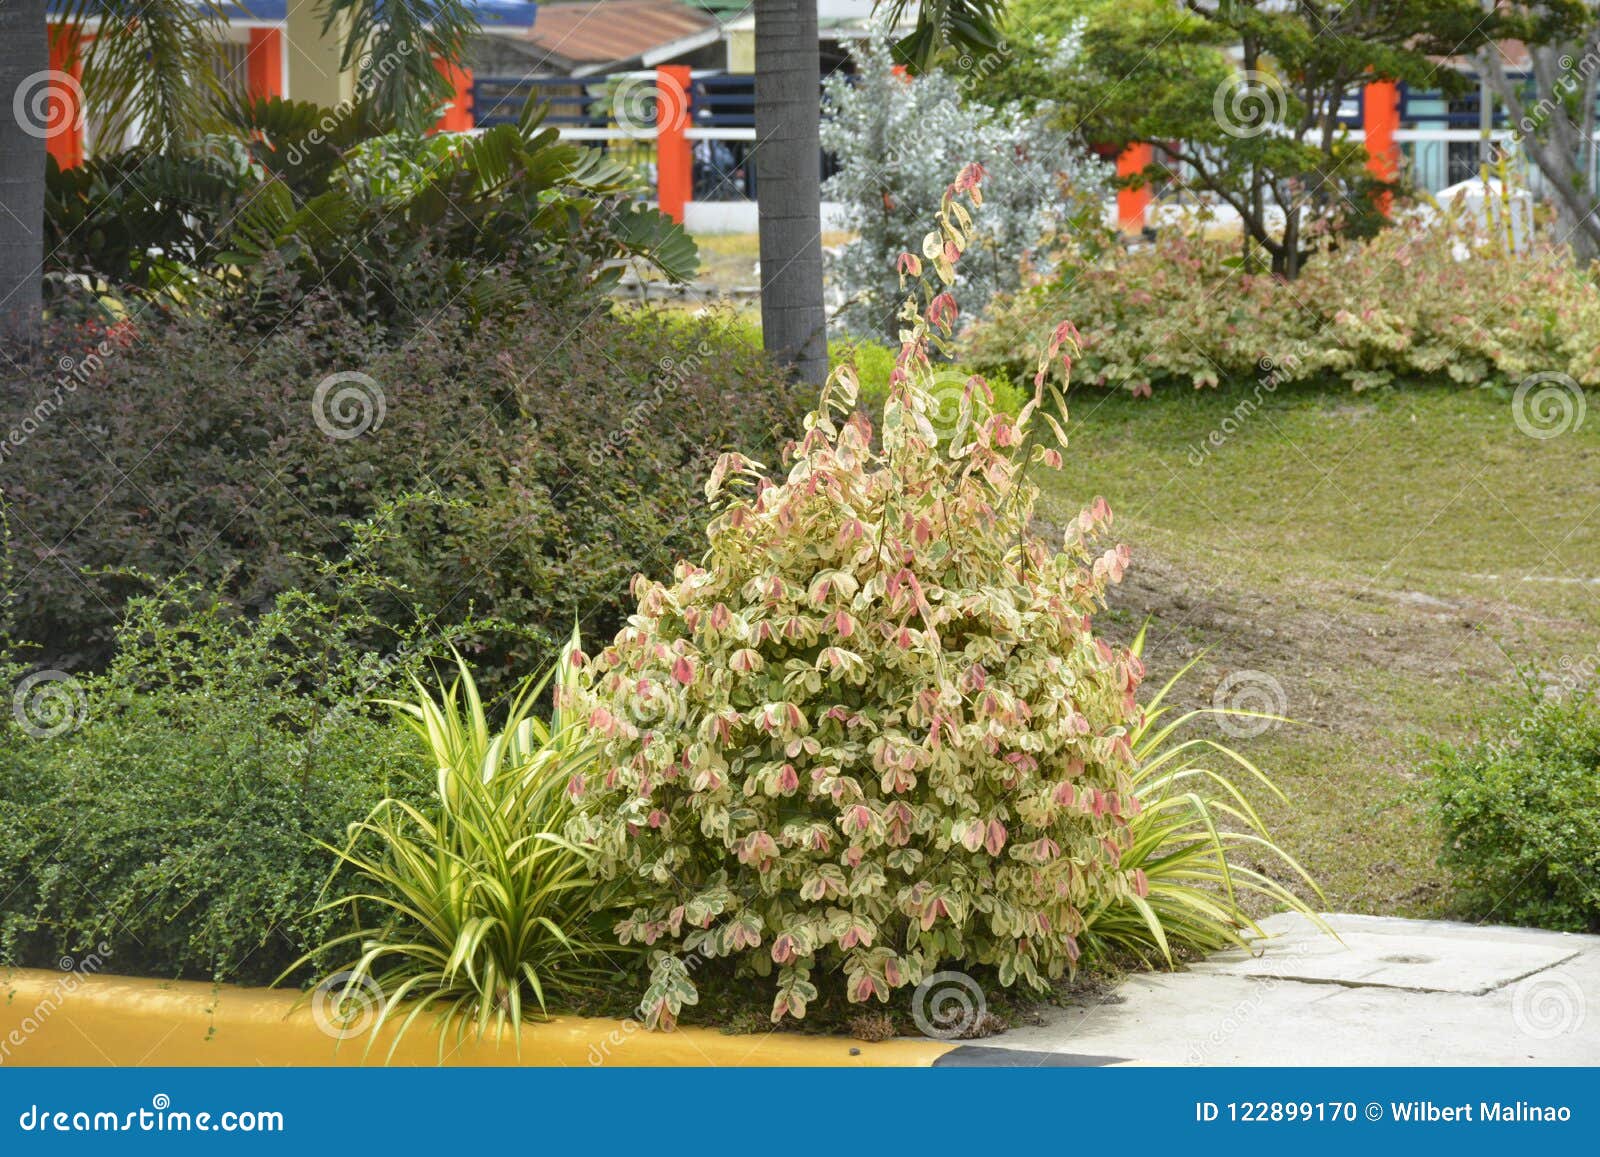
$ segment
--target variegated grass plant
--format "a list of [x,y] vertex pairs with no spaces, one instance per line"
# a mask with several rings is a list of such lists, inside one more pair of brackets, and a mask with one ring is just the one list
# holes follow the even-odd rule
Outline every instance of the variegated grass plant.
[[[1254,788],[1286,803],[1286,797],[1267,774],[1241,752],[1205,734],[1193,734],[1190,725],[1209,717],[1243,717],[1288,722],[1279,717],[1233,708],[1211,706],[1179,711],[1166,699],[1202,656],[1197,656],[1168,680],[1146,705],[1143,717],[1130,736],[1138,770],[1132,773],[1140,810],[1128,820],[1133,842],[1122,854],[1121,870],[1140,873],[1148,885],[1147,893],[1108,899],[1085,914],[1084,953],[1091,956],[1132,955],[1147,964],[1173,964],[1181,954],[1249,946],[1249,939],[1263,934],[1246,910],[1249,899],[1307,915],[1328,930],[1297,887],[1282,882],[1246,861],[1274,863],[1286,870],[1278,873],[1321,899],[1320,888],[1297,860],[1273,840],[1250,798]],[[1146,631],[1142,629],[1129,650],[1142,655]]]
[[[591,851],[560,834],[574,810],[567,784],[593,761],[593,748],[581,728],[563,714],[579,645],[576,632],[553,671],[522,686],[510,705],[503,728],[494,730],[471,674],[458,655],[459,676],[438,698],[419,682],[415,702],[385,701],[417,736],[437,772],[436,798],[425,808],[390,797],[351,827],[344,847],[327,846],[359,882],[350,892],[319,907],[382,914],[380,924],[332,938],[317,954],[354,945],[359,953],[322,983],[327,997],[342,1010],[376,1003],[368,1049],[386,1026],[396,1025],[388,1056],[422,1016],[435,1014],[441,1060],[448,1040],[510,1027],[514,1040],[523,1017],[545,1014],[549,1003],[591,987],[613,970],[602,966],[602,956],[624,950],[593,932]],[[548,723],[535,714],[536,703],[554,675],[555,707]]]

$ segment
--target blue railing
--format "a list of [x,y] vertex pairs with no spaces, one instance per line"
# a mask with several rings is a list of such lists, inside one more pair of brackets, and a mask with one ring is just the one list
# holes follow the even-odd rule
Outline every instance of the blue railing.
[[[1456,98],[1447,98],[1440,91],[1414,90],[1404,83],[1399,86],[1400,102],[1400,120],[1402,124],[1424,123],[1454,127],[1478,127],[1481,108],[1479,91],[1475,90]],[[1493,126],[1502,128],[1508,124],[1508,114],[1504,106],[1496,103],[1493,112]],[[1443,105],[1443,109],[1436,107],[1420,107],[1426,105]]]
[[702,76],[693,80],[691,86],[690,110],[693,126],[703,128],[753,128],[755,124],[754,75],[722,74]]
[[[545,122],[556,127],[603,129],[616,123],[609,97],[615,86],[627,82],[627,77],[475,76],[472,93],[476,124],[481,128],[518,121],[528,100],[547,102],[551,110]],[[692,77],[689,93],[689,124],[695,129],[752,129],[754,125],[754,76],[737,74],[705,74]]]
[[477,128],[518,122],[528,101],[543,102],[551,107],[545,123],[557,127],[605,128],[611,123],[605,97],[608,78],[556,77],[518,77],[474,76],[472,88],[474,119]]

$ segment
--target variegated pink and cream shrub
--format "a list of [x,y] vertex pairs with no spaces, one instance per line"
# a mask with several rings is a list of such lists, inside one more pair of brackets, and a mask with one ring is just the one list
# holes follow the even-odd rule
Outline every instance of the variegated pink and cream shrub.
[[635,905],[616,930],[623,942],[651,945],[655,967],[640,1010],[650,1026],[667,1028],[697,996],[691,973],[697,961],[722,957],[773,987],[772,1020],[803,1016],[822,984],[842,982],[851,1001],[883,1000],[949,962],[994,967],[1001,983],[1042,986],[1074,965],[1086,907],[1143,893],[1143,875],[1118,869],[1132,812],[1130,728],[1138,718],[1139,659],[1096,638],[1089,618],[1128,563],[1128,548],[1095,546],[1112,515],[1098,498],[1052,547],[1032,536],[1033,469],[1059,467],[1066,436],[1046,407],[1064,403],[1049,375],[1058,354],[1069,371],[1077,333],[1063,323],[1038,368],[1034,398],[1015,418],[993,411],[981,377],[949,390],[931,355],[947,346],[957,308],[949,289],[972,226],[967,204],[980,205],[981,168],[970,165],[947,191],[922,255],[902,255],[901,272],[918,286],[903,308],[902,348],[891,379],[878,448],[849,369],[835,371],[778,481],[738,454],[721,458],[706,487],[718,508],[703,561],[678,563],[670,584],[636,579],[637,613],[588,667],[579,701],[601,751],[592,773],[570,784],[583,809],[570,834],[595,844],[599,864]]
[[1080,384],[1125,389],[1139,397],[1179,383],[1197,388],[1244,383],[1342,380],[1358,390],[1411,381],[1447,381],[1468,386],[1518,382],[1540,372],[1560,372],[1587,389],[1600,389],[1600,286],[1588,272],[1573,265],[1566,244],[1536,235],[1530,253],[1513,255],[1454,216],[1436,220],[1412,216],[1386,228],[1371,240],[1348,240],[1315,255],[1293,283],[1238,270],[1238,239],[1208,237],[1178,229],[1164,230],[1151,247],[1107,254],[1087,263],[1067,264],[1013,294],[1000,294],[962,336],[967,363],[1011,372],[1026,366],[1017,345],[1041,314],[1071,316],[1087,335],[1078,367]]

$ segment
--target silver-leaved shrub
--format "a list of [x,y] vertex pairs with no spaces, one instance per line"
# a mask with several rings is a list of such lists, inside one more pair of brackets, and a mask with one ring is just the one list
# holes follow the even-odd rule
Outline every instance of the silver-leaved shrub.
[[999,61],[977,60],[966,73],[935,70],[913,79],[895,71],[886,40],[874,36],[852,47],[856,74],[833,73],[824,85],[829,112],[822,125],[823,143],[839,167],[828,180],[823,195],[842,206],[842,225],[855,235],[830,256],[830,276],[842,303],[832,323],[860,337],[894,337],[901,294],[893,263],[906,238],[922,228],[937,210],[950,174],[970,159],[986,166],[986,208],[970,239],[962,281],[964,315],[978,317],[995,292],[1018,289],[1028,266],[1048,268],[1054,238],[1091,235],[1099,228],[1109,190],[1107,168],[1057,125],[1057,112],[1047,103],[1028,110],[1013,103],[994,108],[971,96],[975,80]]
[[966,204],[980,205],[982,168],[970,164],[947,189],[921,255],[901,254],[900,272],[918,285],[901,310],[902,338],[876,446],[848,367],[835,371],[778,481],[741,455],[723,455],[706,487],[717,508],[703,560],[678,562],[671,583],[636,579],[637,610],[612,644],[588,662],[576,699],[600,748],[594,769],[569,785],[583,809],[568,835],[594,844],[600,870],[633,896],[619,939],[654,947],[652,979],[640,1009],[648,1026],[668,1028],[697,996],[691,964],[718,957],[772,986],[772,1020],[803,1016],[823,984],[841,976],[849,1001],[883,1000],[949,962],[994,967],[1001,983],[1042,986],[1074,965],[1088,907],[1144,893],[1144,875],[1119,868],[1136,802],[1130,784],[1139,658],[1096,637],[1089,617],[1129,562],[1126,546],[1101,551],[1094,543],[1112,516],[1098,498],[1052,548],[1029,533],[1036,492],[1029,470],[1060,466],[1064,432],[1048,408],[1064,403],[1049,374],[1058,353],[1068,370],[1078,337],[1069,323],[1058,327],[1033,380],[1034,398],[1014,417],[995,411],[978,376],[953,400],[936,393],[932,352],[946,347],[958,312],[949,287],[975,228]]

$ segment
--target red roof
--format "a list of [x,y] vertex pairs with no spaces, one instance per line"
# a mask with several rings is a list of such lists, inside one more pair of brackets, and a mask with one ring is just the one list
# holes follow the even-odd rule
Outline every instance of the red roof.
[[527,38],[546,52],[552,62],[564,61],[579,65],[626,61],[665,44],[711,29],[716,23],[712,17],[675,0],[575,0],[571,2],[542,4]]

